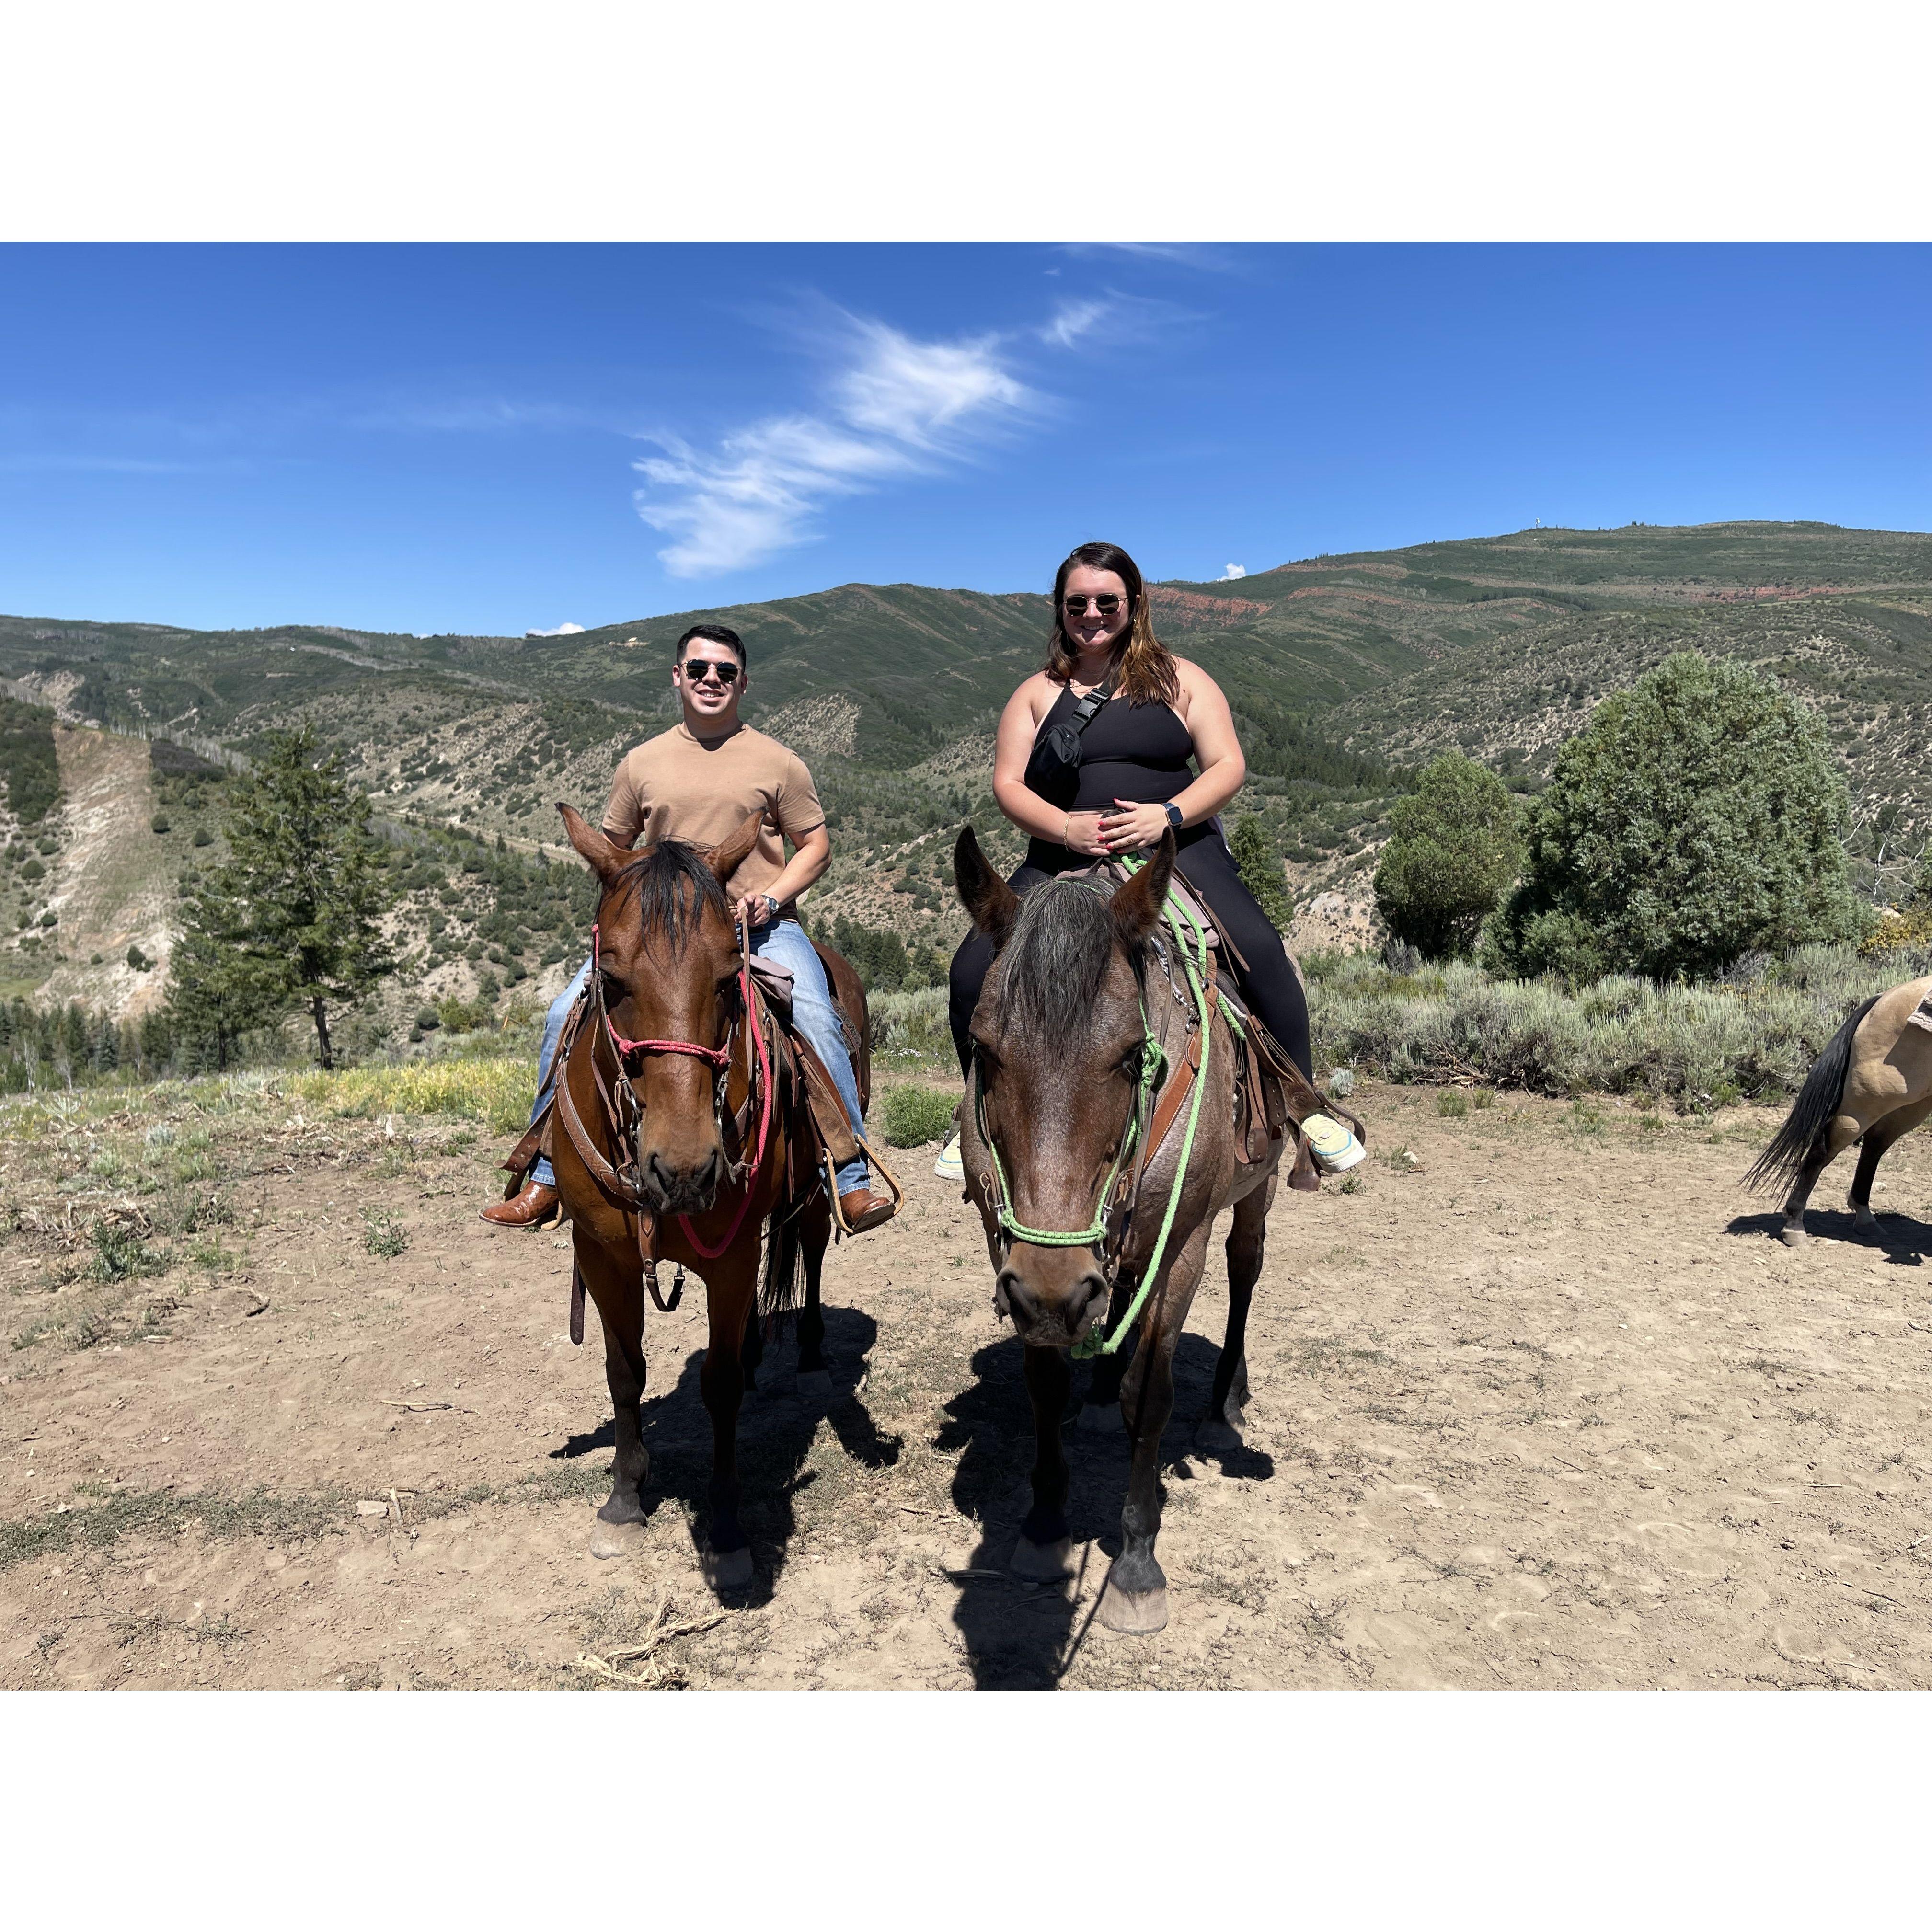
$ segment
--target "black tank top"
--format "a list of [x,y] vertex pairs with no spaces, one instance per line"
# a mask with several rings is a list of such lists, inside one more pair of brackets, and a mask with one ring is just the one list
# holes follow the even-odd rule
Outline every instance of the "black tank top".
[[[1102,706],[1081,736],[1082,759],[1072,812],[1104,812],[1113,810],[1117,797],[1134,802],[1166,802],[1188,786],[1196,775],[1189,765],[1194,747],[1187,727],[1171,706],[1155,702],[1136,706],[1118,696]],[[1091,863],[1058,844],[1035,838],[1030,843],[1028,862],[1051,872]],[[1064,688],[1036,730],[1036,737],[1070,718],[1078,701],[1070,686]],[[1179,835],[1178,843],[1185,848],[1212,832],[1212,823],[1188,828]]]

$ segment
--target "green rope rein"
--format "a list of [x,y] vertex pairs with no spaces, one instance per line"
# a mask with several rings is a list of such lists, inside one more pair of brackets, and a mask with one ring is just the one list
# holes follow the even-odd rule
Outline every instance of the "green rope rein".
[[[1115,1353],[1138,1322],[1160,1271],[1186,1178],[1207,1084],[1213,1012],[1203,983],[1203,975],[1209,976],[1208,934],[1199,920],[1170,894],[1163,912],[1174,935],[1203,1032],[1201,1061],[1190,1100],[1185,1134],[1160,1231],[1132,1302],[1110,1336],[1102,1336],[1099,1324],[1070,1351],[1076,1360]],[[1193,928],[1199,964],[1190,952],[1179,915],[1184,910]],[[1131,875],[1145,862],[1124,857],[1120,861]]]

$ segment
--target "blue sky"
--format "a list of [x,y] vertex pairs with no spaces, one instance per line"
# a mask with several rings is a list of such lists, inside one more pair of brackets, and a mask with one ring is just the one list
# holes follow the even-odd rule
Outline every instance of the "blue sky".
[[426,633],[586,626],[866,580],[1036,590],[1072,544],[1097,536],[1124,543],[1153,577],[1205,579],[1316,554],[1522,528],[1793,517],[1891,528],[1932,528],[1928,342],[1932,252],[1917,247],[1252,246],[1138,250],[1020,245],[10,246],[0,257],[0,610],[221,626],[304,621]]

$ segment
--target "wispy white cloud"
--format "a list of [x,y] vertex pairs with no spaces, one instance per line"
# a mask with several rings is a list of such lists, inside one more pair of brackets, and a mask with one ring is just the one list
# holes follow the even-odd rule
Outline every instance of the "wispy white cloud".
[[674,435],[652,436],[662,454],[640,459],[634,466],[646,481],[634,496],[640,518],[674,540],[658,554],[670,574],[690,578],[736,569],[813,538],[812,519],[826,502],[970,458],[982,446],[1041,412],[1046,400],[1012,373],[1004,340],[996,335],[923,341],[880,322],[854,320],[844,334],[843,364],[829,382],[823,412],[770,417],[723,437],[714,452],[701,452]]
[[1114,305],[1108,301],[1084,300],[1062,304],[1040,332],[1041,340],[1052,346],[1070,348],[1109,314]]
[[553,628],[527,630],[524,634],[529,638],[547,638],[562,637],[582,634],[585,627],[575,622],[566,622]]
[[1244,578],[1247,574],[1246,567],[1241,564],[1230,562],[1225,566],[1221,580],[1233,580]]

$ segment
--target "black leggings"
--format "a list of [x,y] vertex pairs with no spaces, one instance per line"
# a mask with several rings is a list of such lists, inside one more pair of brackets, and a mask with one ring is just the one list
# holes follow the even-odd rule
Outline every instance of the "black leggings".
[[[1306,1078],[1312,1078],[1308,1012],[1304,991],[1281,938],[1240,875],[1219,834],[1205,825],[1185,840],[1178,856],[1178,869],[1216,916],[1246,964],[1246,972],[1236,971],[1256,1016]],[[954,956],[950,974],[950,1022],[963,1075],[970,1066],[970,1024],[995,952],[992,940],[976,931],[968,934]],[[1008,880],[1014,891],[1022,893],[1046,879],[1091,862],[1036,840],[1024,863]]]

